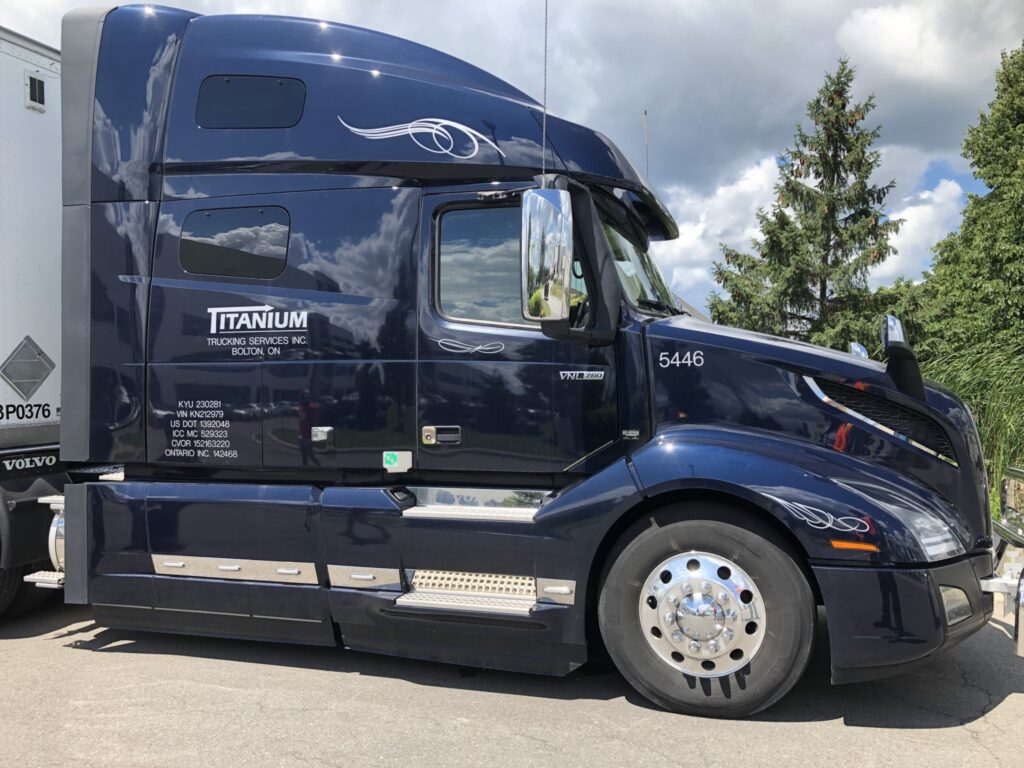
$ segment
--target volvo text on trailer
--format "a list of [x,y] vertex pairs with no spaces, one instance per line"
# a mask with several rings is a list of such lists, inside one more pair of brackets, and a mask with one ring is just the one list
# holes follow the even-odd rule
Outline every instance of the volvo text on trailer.
[[323,22],[266,16],[203,16],[171,8],[131,6],[70,13],[63,25],[64,461],[125,463],[124,481],[73,484],[66,489],[66,601],[87,604],[103,626],[320,644],[476,666],[562,675],[581,665],[602,643],[623,675],[649,699],[672,710],[722,716],[750,715],[779,699],[805,671],[820,605],[827,616],[832,681],[839,683],[891,675],[977,632],[993,612],[994,541],[978,432],[961,400],[925,381],[896,318],[885,321],[885,362],[709,324],[679,313],[648,252],[649,241],[677,236],[676,223],[621,153],[600,133],[551,117],[520,90],[457,59],[384,34]]

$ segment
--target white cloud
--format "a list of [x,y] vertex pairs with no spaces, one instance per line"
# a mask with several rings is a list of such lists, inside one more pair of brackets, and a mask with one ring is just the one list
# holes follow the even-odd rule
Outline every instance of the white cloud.
[[766,157],[741,172],[736,180],[720,186],[707,196],[683,186],[669,187],[664,200],[679,224],[680,236],[677,240],[652,244],[654,256],[674,291],[699,308],[705,307],[708,294],[715,286],[711,273],[712,262],[721,258],[720,244],[749,249],[752,239],[758,235],[756,210],[771,205],[777,170],[774,158]]
[[835,39],[861,66],[872,66],[882,63],[898,78],[939,84],[949,78],[957,64],[957,51],[949,31],[941,28],[940,21],[940,7],[937,3],[930,5],[888,5],[855,9],[839,27]]
[[967,4],[954,0],[929,0],[925,2],[908,2],[854,9],[838,28],[835,39],[850,56],[866,70],[886,72],[891,80],[951,90],[966,88],[978,79],[990,79],[993,67],[991,51],[992,46],[1007,47],[1020,44],[1020,0],[984,0]]
[[931,263],[932,247],[950,232],[958,227],[965,197],[961,187],[955,180],[943,179],[931,190],[921,192],[909,198],[904,206],[891,212],[892,217],[905,220],[900,231],[892,240],[892,245],[899,251],[871,272],[871,283],[875,285],[890,283],[898,275],[914,280],[920,279],[922,273]]
[[957,173],[969,173],[970,169],[969,164],[959,156],[952,157],[943,152],[925,150],[911,145],[886,144],[877,147],[881,153],[881,163],[872,178],[872,183],[883,185],[895,180],[896,185],[887,198],[886,205],[891,208],[910,202],[915,192],[920,190],[921,180],[931,163],[942,162],[950,166]]

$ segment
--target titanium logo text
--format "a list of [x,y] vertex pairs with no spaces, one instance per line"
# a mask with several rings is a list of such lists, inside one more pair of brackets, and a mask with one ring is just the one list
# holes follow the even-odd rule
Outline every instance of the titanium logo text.
[[259,306],[231,307],[213,307],[206,309],[210,316],[210,334],[237,333],[245,333],[286,330],[288,331],[307,330],[308,324],[308,311],[286,311],[276,310],[267,304]]

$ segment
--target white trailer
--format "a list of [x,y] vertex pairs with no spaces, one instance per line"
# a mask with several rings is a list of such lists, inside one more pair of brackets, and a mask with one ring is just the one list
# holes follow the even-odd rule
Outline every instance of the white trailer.
[[65,476],[59,458],[61,320],[60,316],[61,178],[60,52],[0,26],[0,615],[33,600],[37,591],[22,582],[24,574],[47,558],[47,535],[52,517],[47,504],[38,501],[62,490]]

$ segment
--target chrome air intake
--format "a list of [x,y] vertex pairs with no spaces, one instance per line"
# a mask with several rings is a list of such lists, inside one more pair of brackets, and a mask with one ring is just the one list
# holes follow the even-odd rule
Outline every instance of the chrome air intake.
[[953,448],[943,428],[933,419],[906,407],[847,386],[805,376],[805,381],[818,398],[855,419],[866,423],[898,439],[903,440],[953,466],[958,466]]

